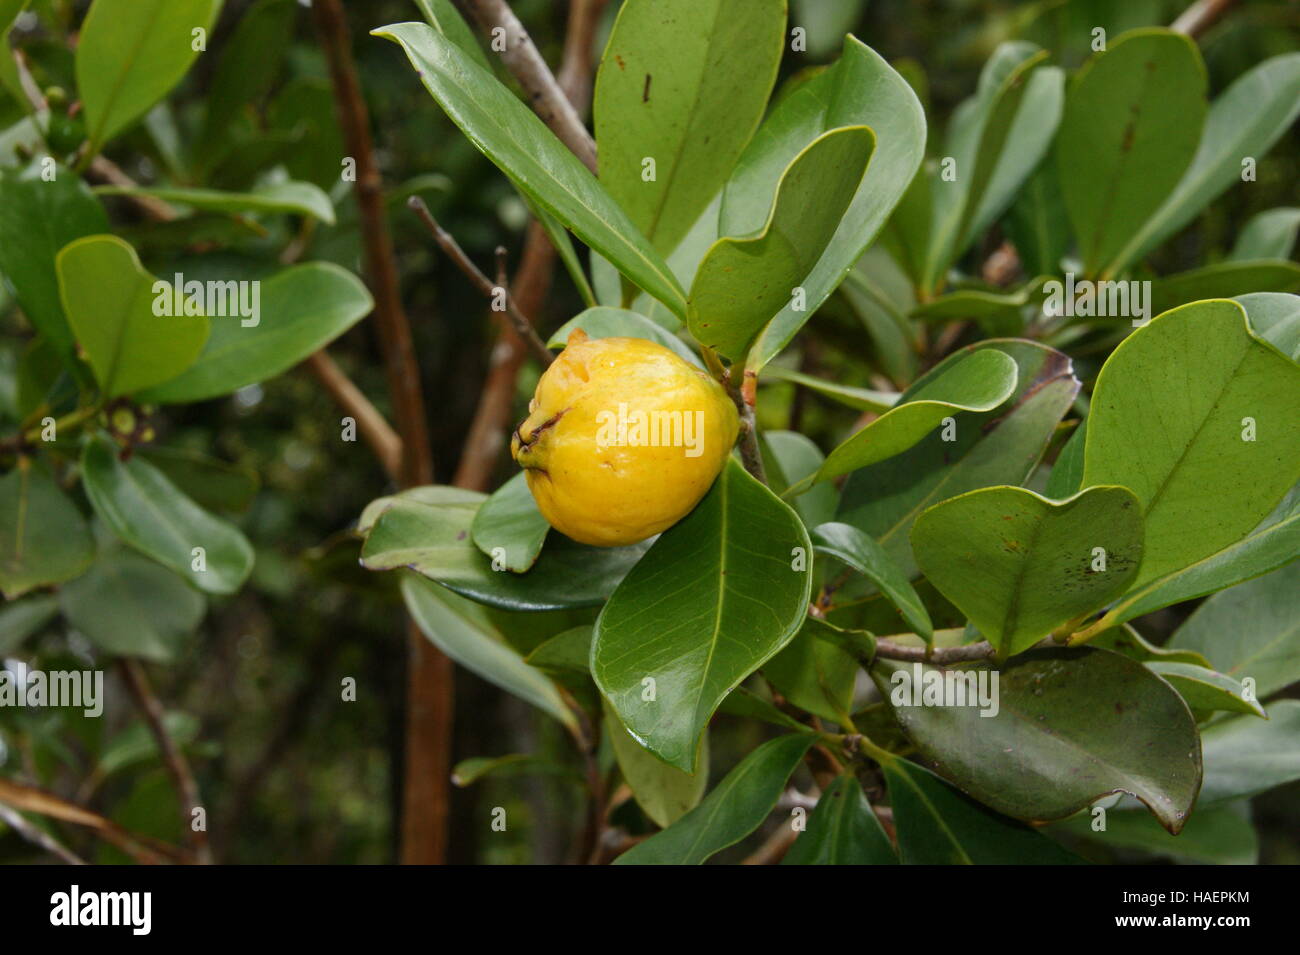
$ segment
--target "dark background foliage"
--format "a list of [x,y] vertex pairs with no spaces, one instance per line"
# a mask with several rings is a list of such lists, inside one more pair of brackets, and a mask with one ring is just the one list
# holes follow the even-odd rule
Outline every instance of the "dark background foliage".
[[[311,376],[298,370],[220,400],[171,408],[155,422],[161,443],[198,448],[259,473],[262,488],[239,522],[258,550],[251,583],[236,596],[217,600],[177,665],[152,668],[159,695],[175,712],[196,768],[218,860],[251,863],[379,863],[396,858],[406,652],[394,579],[358,568],[358,545],[348,532],[363,506],[389,486],[365,444],[339,442],[339,412]],[[346,6],[390,204],[404,299],[415,333],[439,483],[451,480],[487,367],[494,330],[483,298],[433,245],[396,193],[415,188],[485,272],[499,243],[517,260],[528,214],[508,183],[452,126],[416,81],[398,49],[367,34],[375,26],[419,17],[409,0],[349,0]],[[1115,35],[1130,26],[1170,23],[1183,6],[1178,0],[1013,3],[984,0],[792,0],[791,22],[810,29],[809,56],[783,65],[782,77],[838,54],[840,32],[849,29],[889,60],[919,63],[928,81],[931,133],[974,88],[979,69],[999,41],[1023,37],[1045,45],[1068,67],[1086,56],[1086,32],[1073,28],[1080,6]],[[495,777],[454,793],[449,862],[563,861],[581,821],[578,793],[560,778]],[[307,10],[298,9],[290,43],[264,52],[256,67],[270,75],[267,94],[243,106],[249,143],[305,120],[307,132],[285,155],[293,175],[333,188],[341,148],[323,61]],[[44,778],[82,779],[139,724],[129,699],[111,676],[109,712],[97,722],[55,711],[0,715],[0,763],[34,766]],[[1242,224],[1255,212],[1300,201],[1300,131],[1294,129],[1262,160],[1255,188],[1232,190],[1163,250],[1153,264],[1163,273],[1222,258]],[[568,761],[570,746],[552,721],[458,668],[454,759],[517,752],[551,752]],[[1201,39],[1213,95],[1252,64],[1297,46],[1297,8],[1281,0],[1246,3]],[[109,776],[88,795],[90,805],[138,832],[178,839],[175,796],[157,759],[145,759]],[[760,421],[770,427],[797,425],[825,448],[853,421],[853,413],[778,387],[765,390]],[[199,128],[220,58],[249,2],[227,0],[208,49],[170,100],[182,127]],[[1263,863],[1300,863],[1300,783],[1255,800]],[[869,386],[868,370],[830,313],[813,320],[797,346],[814,348],[804,367],[847,384]],[[364,321],[331,347],[331,354],[382,408],[386,389],[373,330]],[[316,234],[311,254],[362,272],[355,208],[349,197],[340,203],[339,225]],[[549,63],[558,64],[567,4],[521,0],[513,5]],[[39,83],[73,88],[71,54],[59,36],[22,37]],[[726,769],[759,741],[759,728],[723,716],[713,733],[713,764]],[[138,180],[149,181],[162,157],[139,128],[115,144],[110,156]],[[535,321],[544,336],[583,307],[563,269]],[[29,648],[48,669],[85,652],[76,635],[53,631]],[[0,294],[5,334],[0,361],[12,365],[28,333]],[[41,861],[32,846],[0,827],[0,861]],[[144,253],[163,242],[162,227],[138,222],[131,238]],[[240,148],[222,158],[218,142],[211,147],[221,175],[238,185]],[[1187,614],[1187,606],[1163,612],[1148,635],[1159,639]],[[513,824],[504,834],[488,828],[492,806],[506,806]],[[75,25],[86,4],[53,2],[51,8]],[[357,679],[357,701],[340,702],[340,680]],[[526,370],[516,399],[521,413],[535,378]],[[121,859],[115,850],[78,845],[104,861]],[[610,4],[596,42],[602,43],[618,4]],[[8,101],[0,109],[0,128],[18,117]],[[113,206],[115,221],[130,220],[131,209]],[[754,839],[719,858],[741,858]],[[502,459],[501,479],[514,467]]]

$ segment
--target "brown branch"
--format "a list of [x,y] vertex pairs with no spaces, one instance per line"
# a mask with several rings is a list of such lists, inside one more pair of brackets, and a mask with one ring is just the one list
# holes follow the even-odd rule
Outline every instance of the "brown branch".
[[129,831],[105,817],[45,791],[6,779],[0,778],[0,801],[18,810],[35,813],[88,828],[98,836],[123,851],[142,864],[156,864],[188,861],[188,855],[181,849],[150,837]]
[[[554,362],[554,356],[537,333],[532,323],[516,304],[506,287],[490,280],[470,259],[456,241],[454,237],[439,225],[420,196],[412,196],[408,201],[408,205],[418,216],[430,232],[437,244],[443,251],[484,295],[491,299],[500,294],[504,297],[504,312],[511,322],[514,331],[545,367]],[[505,250],[499,247],[497,252],[498,266]]]
[[24,839],[52,854],[71,865],[86,865],[85,861],[73,853],[50,835],[32,824],[18,812],[6,804],[0,802],[0,818]]
[[[489,368],[470,427],[463,445],[453,482],[456,486],[473,490],[488,490],[505,444],[505,437],[511,428],[517,377],[529,351],[510,325],[503,323],[491,353]],[[542,304],[550,288],[555,252],[543,228],[534,220],[529,226],[520,263],[513,286],[522,310],[535,314]]]
[[779,863],[793,845],[799,834],[788,820],[781,822],[760,847],[742,861],[740,865],[775,865]]
[[[408,321],[401,302],[395,257],[386,221],[382,183],[375,158],[368,115],[357,76],[341,0],[315,0],[311,7],[327,61],[345,144],[356,165],[356,192],[368,279],[376,302],[374,316],[384,358],[387,380],[403,451],[401,474],[403,487],[424,484],[433,480],[433,465],[418,366]],[[451,660],[437,650],[408,618],[407,632],[410,661],[408,669],[406,740],[403,790],[401,858],[404,863],[439,864],[445,860],[448,828],[453,708]]]
[[1194,38],[1199,36],[1222,17],[1236,0],[1197,0],[1180,15],[1171,26],[1171,30]]
[[152,690],[142,664],[133,658],[122,658],[120,665],[127,687],[142,713],[155,740],[179,798],[182,823],[196,860],[201,864],[212,864],[212,859],[205,827],[197,830],[193,824],[196,810],[203,813],[198,786],[187,760],[170,735],[164,723],[164,711],[160,701]]
[[324,348],[311,355],[302,363],[313,375],[344,412],[355,419],[358,430],[371,448],[389,478],[396,482],[402,477],[402,439],[373,404],[328,354]]
[[593,174],[597,172],[595,142],[583,123],[578,111],[570,101],[536,48],[527,32],[505,0],[460,0],[489,42],[489,49],[498,36],[504,37],[504,50],[499,51],[502,60],[521,85],[532,108],[556,135],[587,167]]
[[[101,155],[94,158],[86,172],[86,177],[93,182],[126,188],[134,188],[138,185],[133,179],[112,161]],[[138,194],[124,193],[120,198],[132,205],[148,220],[156,222],[169,222],[179,217],[174,207],[154,196]]]
[[590,103],[593,86],[592,58],[594,35],[608,0],[571,0],[567,22],[561,65],[556,77],[559,86],[578,114],[584,116]]
[[888,640],[879,640],[876,644],[875,657],[910,662],[926,662],[940,665],[950,663],[975,661],[994,658],[996,652],[994,647],[987,641],[959,646],[934,648],[905,646]]
[[[737,389],[732,382],[732,376],[744,366],[737,362],[728,373],[714,372],[724,376],[724,385],[736,406],[739,418],[739,446],[742,464],[748,473],[763,484],[767,483],[765,469],[759,444],[755,411],[757,382],[757,373],[746,368],[743,373],[742,384]],[[712,352],[705,348],[706,363],[710,359]]]

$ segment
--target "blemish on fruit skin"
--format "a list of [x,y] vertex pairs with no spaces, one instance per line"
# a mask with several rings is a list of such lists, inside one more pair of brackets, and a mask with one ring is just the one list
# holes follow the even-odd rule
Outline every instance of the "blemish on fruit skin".
[[466,531],[463,530],[458,532],[456,539],[457,541],[461,541],[465,539],[467,535]]
[[645,77],[645,81],[643,90],[642,101],[644,103],[648,103],[649,99],[652,76],[651,74],[647,73]]
[[626,64],[621,55],[615,54],[615,60],[620,70],[626,70]]

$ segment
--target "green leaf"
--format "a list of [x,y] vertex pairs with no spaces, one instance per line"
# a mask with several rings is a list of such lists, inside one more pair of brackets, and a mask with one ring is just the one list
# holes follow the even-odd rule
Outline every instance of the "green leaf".
[[1018,364],[1017,387],[1009,402],[989,413],[960,415],[955,442],[943,441],[943,432],[933,432],[907,452],[852,473],[845,484],[838,517],[873,537],[910,578],[917,573],[908,534],[917,516],[935,502],[982,487],[1026,482],[1048,446],[1063,415],[1069,410],[1079,387],[1068,357],[1045,346],[1019,341],[994,341],[974,345],[951,356],[913,384],[899,401],[908,400],[967,353],[990,347],[1009,355]]
[[[595,84],[593,111],[601,182],[660,253],[671,252],[717,193],[761,120],[774,83],[784,44],[785,0],[629,0],[622,5],[602,56]],[[654,159],[656,175],[648,182],[643,176],[645,158]]]
[[1110,276],[1126,261],[1123,250],[1172,192],[1192,163],[1206,118],[1206,71],[1194,42],[1184,35],[1158,28],[1129,31],[1083,67],[1069,88],[1055,154],[1064,199],[1087,274]]
[[464,789],[490,775],[494,777],[510,777],[532,775],[561,776],[581,783],[581,777],[567,767],[540,756],[529,754],[511,754],[498,757],[474,757],[460,761],[453,768],[451,779],[453,785]]
[[82,24],[76,49],[76,84],[84,105],[91,156],[104,143],[147,111],[180,81],[198,54],[193,31],[201,29],[207,39],[221,5],[220,0],[95,0]]
[[44,181],[39,158],[21,170],[0,171],[0,270],[13,286],[17,300],[36,329],[55,346],[65,361],[71,358],[75,345],[59,296],[59,280],[54,259],[60,249],[77,238],[108,231],[108,221],[103,208],[83,181],[68,169],[55,165],[53,181]]
[[1265,711],[1250,693],[1246,692],[1241,683],[1221,673],[1191,664],[1176,662],[1148,662],[1146,666],[1164,679],[1177,690],[1194,712],[1228,711],[1252,714],[1262,718],[1267,718]]
[[[687,517],[663,533],[613,593],[597,620],[591,670],[597,684],[633,735],[665,761],[689,773],[696,766],[700,734],[723,698],[792,639],[804,619],[811,588],[811,569],[791,559],[797,548],[812,551],[807,532],[796,513],[730,458],[712,489]],[[653,679],[653,699],[646,700],[646,679]]]
[[1240,296],[1236,299],[1246,310],[1249,324],[1256,335],[1272,344],[1294,360],[1300,361],[1300,296],[1290,294],[1267,292],[1260,292]]
[[1063,201],[1055,162],[1050,159],[1041,164],[1035,173],[1027,182],[1003,221],[1003,226],[1016,249],[1027,273],[1038,275],[1060,274],[1062,260],[1071,247],[1071,236],[1068,217]]
[[19,648],[28,638],[42,630],[58,613],[58,597],[50,594],[41,594],[10,602],[0,608],[0,655],[7,655]]
[[[1024,93],[1018,97],[1014,88],[1004,92],[1005,102],[997,105],[991,113],[984,132],[984,140],[989,139],[1009,111],[1014,114],[983,190],[973,188],[966,198],[964,217],[968,220],[959,247],[963,251],[1006,211],[1049,151],[1061,119],[1064,101],[1064,72],[1056,67],[1034,65],[1032,69],[1012,78],[1012,83],[1023,83]],[[982,156],[977,156],[975,173],[979,174]]]
[[[112,442],[103,436],[93,436],[86,442],[81,459],[83,483],[93,508],[113,532],[126,543],[185,578],[191,584],[204,592],[224,594],[237,592],[251,572],[254,559],[253,548],[238,528],[209,514],[179,491],[159,470],[137,455],[123,461]],[[202,569],[198,569],[197,548],[202,548]]]
[[430,93],[473,144],[501,168],[528,199],[557,218],[580,239],[615,264],[625,276],[684,318],[686,308],[684,292],[664,261],[579,160],[554,137],[544,124],[488,72],[430,26],[403,22],[372,32],[400,43]]
[[454,661],[477,675],[543,711],[571,730],[576,729],[576,721],[554,684],[537,670],[525,663],[522,657],[505,642],[484,608],[413,574],[405,573],[401,575],[402,596],[413,619],[428,639]]
[[844,278],[871,243],[902,196],[924,156],[926,117],[909,84],[871,49],[850,35],[839,60],[777,104],[739,160],[724,197],[723,220],[730,223],[742,217],[727,209],[734,197],[744,197],[744,205],[753,207],[743,215],[751,231],[762,225],[778,180],[795,156],[820,134],[839,127],[865,125],[874,130],[876,141],[870,164],[834,234],[815,266],[800,282],[806,293],[805,309],[800,310],[789,297],[759,337],[748,366],[757,371],[781,351]]
[[1287,699],[1270,703],[1268,720],[1262,721],[1250,716],[1238,716],[1216,722],[1204,729],[1201,734],[1205,772],[1199,803],[1203,808],[1228,800],[1250,796],[1300,779],[1300,701]]
[[708,747],[706,734],[702,746],[701,769],[693,776],[665,763],[642,746],[631,736],[607,701],[601,698],[611,744],[621,772],[640,807],[655,824],[665,829],[698,805],[707,789]]
[[[1109,271],[1115,273],[1141,258],[1190,222],[1202,209],[1232,185],[1241,181],[1243,157],[1261,158],[1290,127],[1300,111],[1300,52],[1292,52],[1268,59],[1240,76],[1210,107],[1194,158],[1175,188],[1154,213],[1136,220],[1136,226],[1122,250],[1116,255]],[[1172,120],[1180,115],[1169,99],[1162,99],[1159,108]]]
[[526,482],[525,474],[521,471],[510,479],[480,506],[471,525],[471,532],[475,545],[496,564],[495,550],[501,549],[500,559],[505,569],[518,574],[528,571],[537,560],[550,527],[538,509]]
[[[1023,177],[1039,162],[1060,119],[1062,74],[1054,69],[1041,80],[1037,69],[1049,54],[1030,43],[1018,42],[1000,44],[982,70],[976,95],[960,105],[954,113],[946,146],[948,158],[955,160],[956,177],[950,181],[940,176],[930,177],[931,225],[922,287],[930,290],[940,285],[950,263],[960,255],[977,230],[982,231],[1011,198]],[[995,171],[1002,173],[994,191]],[[1020,139],[1012,141],[1013,126]]]
[[845,302],[871,338],[880,368],[892,382],[900,386],[916,377],[918,359],[913,327],[905,315],[916,305],[912,279],[899,267],[886,248],[883,236],[881,242],[869,249],[846,276],[839,290]]
[[741,718],[759,720],[782,728],[812,735],[816,732],[812,727],[799,722],[782,711],[768,700],[741,686],[727,696],[719,707],[718,712]]
[[481,492],[445,485],[428,485],[410,488],[389,496],[380,497],[368,504],[358,520],[357,533],[363,536],[367,534],[379,516],[396,501],[401,500],[418,503],[435,508],[444,507],[469,511],[469,521],[488,495]]
[[1083,418],[1077,425],[1059,453],[1050,473],[1044,492],[1044,496],[1057,500],[1063,500],[1075,494],[1081,489],[1083,471],[1087,421]]
[[701,864],[713,854],[738,842],[757,828],[773,809],[789,778],[812,743],[812,736],[799,734],[782,736],[762,744],[737,765],[702,802],[670,827],[635,846],[614,860],[616,865],[684,865]]
[[[1107,793],[1126,792],[1142,800],[1168,830],[1175,833],[1183,826],[1201,785],[1201,764],[1196,725],[1179,693],[1141,664],[1119,654],[1090,648],[1034,649],[996,670],[986,663],[950,669],[878,659],[871,673],[907,735],[927,762],[965,792],[1001,813],[1035,823],[1067,817]],[[965,706],[945,694],[942,705],[932,704],[931,683],[965,692]],[[988,681],[977,695],[974,684]]]
[[1284,208],[1270,209],[1257,214],[1247,221],[1238,235],[1228,260],[1235,261],[1251,261],[1269,259],[1288,259],[1296,243],[1297,233],[1300,229],[1300,208]]
[[866,5],[866,0],[840,0],[834,3],[825,3],[820,0],[791,0],[792,12],[792,22],[806,31],[807,54],[813,62],[820,62],[832,55],[842,42],[844,37],[860,20]]
[[889,791],[901,861],[909,865],[1046,865],[1077,864],[1080,860],[1043,835],[967,798],[925,768],[896,757],[881,764]]
[[833,450],[817,473],[816,481],[824,481],[896,456],[915,446],[946,419],[962,412],[987,413],[1000,406],[1017,390],[1018,366],[1011,357],[995,349],[985,349],[958,355],[958,360],[941,364],[942,373],[926,377],[902,396],[897,404]]
[[593,626],[583,625],[565,630],[541,643],[525,658],[529,665],[554,673],[574,673],[589,674],[590,651],[593,635]]
[[815,618],[807,618],[803,627],[791,642],[763,666],[763,675],[788,701],[814,715],[839,723],[851,712],[858,668],[856,659],[839,647],[816,637],[813,632],[820,622],[814,622]]
[[[1189,566],[1238,541],[1272,509],[1300,475],[1300,418],[1291,412],[1300,405],[1300,367],[1250,334],[1241,305],[1226,300],[1197,303],[1170,311],[1138,329],[1114,350],[1099,374],[1092,403],[1085,452],[1084,485],[1115,484],[1131,488],[1144,508],[1146,534],[1142,564],[1134,583],[1137,587]],[[1242,440],[1248,417],[1256,430],[1256,440]]]
[[765,379],[787,382],[805,387],[834,400],[841,404],[854,409],[879,413],[884,413],[895,405],[899,397],[897,393],[848,386],[820,379],[774,364],[765,368]]
[[[126,769],[159,758],[159,749],[153,731],[144,721],[136,721],[120,732],[111,737],[104,745],[95,772],[98,781]],[[188,713],[172,711],[163,714],[162,723],[167,735],[181,748],[188,747],[198,736],[200,725],[198,718]]]
[[490,71],[491,67],[487,55],[477,41],[472,30],[459,13],[451,0],[414,0],[426,22],[468,55],[480,66]]
[[295,15],[299,6],[291,0],[257,0],[243,14],[225,43],[208,89],[207,108],[202,131],[195,152],[201,161],[219,150],[242,111],[259,104],[274,85],[285,57],[292,45]]
[[[769,485],[775,494],[781,495],[790,487],[815,473],[824,461],[822,453],[808,437],[793,431],[760,431],[759,441]],[[807,527],[814,527],[833,518],[839,496],[830,484],[821,484],[796,497],[790,502]]]
[[828,131],[811,142],[785,169],[776,187],[770,212],[757,233],[738,238],[728,227],[727,208],[724,203],[722,226],[729,233],[717,241],[704,256],[690,289],[688,319],[690,330],[703,345],[715,348],[724,356],[737,361],[744,357],[751,342],[773,316],[792,298],[816,265],[842,220],[875,149],[875,133],[867,126],[849,126]]
[[82,633],[89,641],[108,653],[162,662],[173,662],[179,658],[205,613],[207,601],[176,573],[145,557],[120,547],[112,547],[100,555],[88,572],[60,589],[59,605],[70,625]]
[[1300,551],[1300,490],[1294,489],[1287,499],[1251,533],[1214,553],[1131,591],[1111,610],[1117,622],[1126,621],[1169,605],[1211,593],[1252,578],[1286,564]]
[[798,837],[782,861],[782,865],[897,865],[898,860],[890,841],[867,800],[857,779],[849,772],[838,777],[822,794],[808,821],[806,831]]
[[914,308],[911,314],[913,318],[932,321],[975,320],[986,334],[992,337],[1005,334],[1020,334],[1024,327],[1024,310],[1027,305],[1040,305],[1050,296],[1045,285],[1050,279],[1046,276],[1038,276],[1027,281],[1018,288],[1007,291],[977,287],[957,289]]
[[1154,645],[1147,640],[1130,624],[1124,624],[1106,630],[1087,642],[1093,648],[1110,649],[1143,663],[1152,662],[1170,662],[1183,663],[1211,670],[1211,664],[1202,654],[1193,651],[1173,649]]
[[[217,397],[283,373],[348,330],[370,312],[374,303],[364,284],[355,275],[332,263],[314,262],[288,268],[258,281],[251,308],[241,306],[243,292],[226,289],[225,317],[212,317],[210,337],[194,362],[185,372],[139,394],[140,400],[162,403],[184,403]],[[240,317],[247,310],[256,313],[248,317]]]
[[246,213],[285,213],[312,217],[328,225],[334,225],[336,221],[333,204],[327,194],[313,183],[288,181],[267,185],[250,192],[242,193],[200,188],[123,186],[96,186],[95,193],[102,195],[145,196],[202,210],[234,214]]
[[873,660],[876,652],[876,640],[872,633],[863,629],[851,629],[843,628],[810,614],[803,628],[816,639],[839,648],[866,667]]
[[620,548],[597,548],[578,544],[556,533],[528,574],[492,570],[492,561],[478,550],[470,536],[476,508],[425,504],[412,497],[391,498],[375,518],[362,549],[362,564],[370,570],[387,570],[406,566],[463,596],[500,609],[534,611],[596,606],[605,600],[649,546],[647,542]]
[[810,536],[814,547],[818,552],[834,557],[870,579],[901,612],[905,620],[915,633],[928,643],[932,640],[934,629],[928,611],[905,575],[879,544],[863,532],[848,524],[832,522],[823,524],[813,529]]
[[593,307],[597,304],[595,294],[584,270],[576,249],[568,232],[562,223],[545,210],[530,205],[530,211],[542,227],[574,284],[579,296],[587,306]]
[[17,466],[0,478],[0,589],[7,600],[13,600],[34,588],[63,582],[81,574],[94,558],[94,546],[88,527],[80,512],[42,465],[24,457],[19,459]]
[[46,148],[45,135],[49,125],[49,110],[42,110],[30,116],[26,116],[6,129],[0,130],[0,168],[21,166],[20,156],[24,154],[31,155],[41,152]]
[[1168,834],[1148,813],[1128,810],[1107,810],[1104,831],[1092,831],[1092,814],[1083,814],[1053,825],[1049,831],[1083,837],[1099,844],[1137,850],[1182,861],[1232,865],[1253,865],[1258,861],[1259,845],[1255,829],[1250,820],[1248,805],[1235,803],[1208,808],[1199,808],[1192,814],[1183,830],[1176,836]]
[[581,329],[591,338],[626,337],[647,339],[668,348],[685,360],[698,367],[703,367],[698,356],[681,338],[642,315],[629,310],[604,306],[597,306],[585,310],[565,323],[552,334],[546,343],[549,348],[565,348],[569,334],[575,329]]
[[1300,561],[1217,594],[1203,603],[1174,633],[1169,645],[1202,653],[1222,673],[1237,680],[1254,679],[1256,697],[1261,699],[1300,680]]
[[1006,487],[984,488],[931,506],[916,522],[910,538],[917,563],[931,583],[964,612],[1003,658],[1027,649],[1067,622],[1082,618],[1125,591],[1137,572],[1142,553],[1143,531],[1139,502],[1127,488],[1092,486],[1063,502],[1053,502],[1025,489]]
[[1153,313],[1158,314],[1181,305],[1206,299],[1227,298],[1263,291],[1276,292],[1288,292],[1300,289],[1300,266],[1289,261],[1226,261],[1157,279],[1151,285],[1150,307]]
[[71,328],[84,351],[106,398],[143,390],[174,378],[194,362],[209,336],[209,320],[203,315],[156,315],[155,279],[142,267],[133,247],[111,234],[79,238],[63,248],[56,259],[60,297]]
[[193,450],[155,445],[137,449],[136,453],[160,470],[168,480],[200,506],[210,510],[247,511],[261,486],[257,471],[225,462]]

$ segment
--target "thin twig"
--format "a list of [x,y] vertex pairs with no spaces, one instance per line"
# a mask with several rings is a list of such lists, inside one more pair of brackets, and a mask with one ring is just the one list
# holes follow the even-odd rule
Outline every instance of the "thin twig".
[[[499,295],[504,299],[504,311],[510,320],[515,331],[530,349],[538,360],[547,366],[554,361],[554,356],[537,333],[532,323],[520,310],[505,286],[493,283],[472,261],[458,244],[453,236],[440,226],[420,196],[411,196],[407,204],[423,222],[439,247],[485,296],[492,300]],[[499,259],[504,250],[499,249],[497,254]]]
[[[402,484],[407,487],[432,482],[433,466],[422,388],[409,323],[401,302],[396,261],[387,225],[381,180],[372,143],[369,116],[359,84],[345,15],[340,0],[314,0],[312,10],[327,60],[345,145],[356,164],[356,192],[367,274],[376,302],[374,316],[384,358],[387,380],[403,450]],[[449,818],[453,701],[452,663],[407,619],[407,633],[409,654],[402,818],[401,858],[404,863],[439,864],[445,860]]]
[[1182,33],[1193,38],[1197,37],[1219,20],[1224,13],[1234,4],[1235,0],[1198,0],[1186,9],[1169,28],[1174,32]]
[[325,390],[346,414],[354,418],[359,432],[373,451],[387,475],[395,482],[400,481],[402,470],[402,439],[374,405],[328,354],[324,348],[304,359],[303,364],[316,378]]
[[520,83],[532,108],[556,135],[594,174],[597,170],[595,142],[579,115],[536,48],[529,35],[505,0],[460,0],[491,44],[499,37],[504,38],[504,50],[499,51],[503,62]]
[[793,845],[797,838],[799,833],[788,820],[783,820],[761,845],[750,855],[742,861],[740,865],[775,865],[779,863]]
[[[767,483],[765,469],[759,444],[755,411],[757,388],[757,373],[748,369],[744,370],[741,387],[734,387],[731,376],[744,367],[742,362],[732,366],[729,372],[723,373],[723,384],[735,403],[739,417],[739,447],[742,464],[748,473],[763,484]],[[711,364],[712,352],[706,348],[704,352],[707,364]]]
[[996,649],[987,641],[959,646],[934,648],[905,646],[888,640],[878,640],[876,644],[875,657],[910,662],[927,662],[940,665],[949,663],[974,661],[994,658]]
[[[118,166],[106,157],[99,155],[94,158],[86,172],[86,177],[94,182],[126,188],[135,188],[138,184]],[[166,202],[150,195],[125,193],[120,198],[134,206],[146,219],[156,222],[167,222],[175,220],[179,215],[175,208]]]
[[32,824],[18,812],[4,803],[0,803],[0,818],[27,841],[49,852],[68,864],[75,865],[86,865],[85,861],[73,853],[50,835]]
[[151,687],[141,662],[132,658],[122,658],[119,663],[127,686],[146,720],[179,796],[182,824],[196,859],[201,864],[212,864],[212,859],[205,824],[197,829],[194,824],[196,813],[203,814],[199,790],[189,763],[168,732],[164,722],[164,709]]
[[187,862],[190,855],[180,848],[145,835],[134,833],[101,815],[40,789],[0,778],[0,802],[19,810],[37,813],[52,818],[86,827],[142,864],[160,864],[170,862]]
[[[518,374],[528,354],[528,349],[509,323],[502,322],[490,356],[488,373],[481,390],[473,418],[462,447],[453,484],[466,489],[483,491],[489,489],[506,443],[506,436],[511,428]],[[555,250],[541,225],[533,220],[527,231],[520,265],[514,282],[521,308],[533,314],[542,305],[550,286],[555,258]]]

